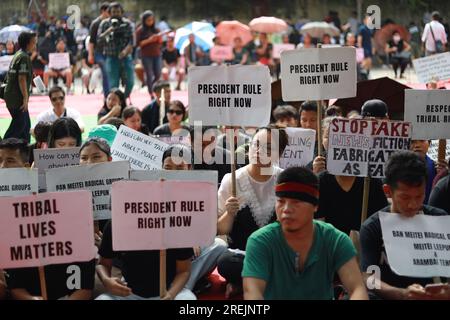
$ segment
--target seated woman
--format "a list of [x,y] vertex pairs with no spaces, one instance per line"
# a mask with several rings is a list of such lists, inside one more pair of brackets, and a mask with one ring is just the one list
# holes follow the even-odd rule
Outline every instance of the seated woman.
[[123,110],[126,108],[126,101],[124,93],[120,89],[116,88],[111,88],[105,100],[102,109],[98,113],[97,117],[98,117],[98,125],[105,124],[107,120],[114,117],[121,118]]
[[231,64],[238,64],[245,65],[249,63],[249,54],[247,50],[243,45],[242,40],[240,37],[236,37],[234,40],[233,55],[233,59]]
[[133,106],[129,106],[124,109],[122,114],[122,118],[124,122],[124,125],[134,130],[142,133],[146,135],[149,135],[149,131],[147,127],[143,124],[142,123],[142,118],[141,111],[137,108]]
[[394,31],[392,35],[392,39],[386,44],[385,51],[389,56],[390,61],[393,67],[396,79],[397,77],[398,68],[400,67],[400,78],[402,78],[405,70],[407,66],[410,62],[411,56],[411,48],[409,44],[403,39],[398,31]]
[[81,146],[82,139],[82,135],[81,130],[76,121],[71,118],[61,117],[54,122],[50,128],[47,145],[48,145],[48,148],[70,148],[77,147]]
[[63,38],[59,38],[56,43],[56,53],[69,53],[70,66],[64,69],[53,69],[46,67],[44,74],[44,85],[48,88],[50,79],[53,78],[58,79],[56,78],[62,77],[64,80],[67,88],[67,92],[69,93],[72,85],[73,79],[73,74],[72,67],[75,66],[75,61],[72,54],[66,50],[66,44]]
[[153,134],[160,136],[189,136],[189,127],[181,123],[184,119],[186,114],[186,110],[184,105],[180,100],[175,100],[170,103],[169,108],[167,112],[168,123],[159,126],[154,130]]

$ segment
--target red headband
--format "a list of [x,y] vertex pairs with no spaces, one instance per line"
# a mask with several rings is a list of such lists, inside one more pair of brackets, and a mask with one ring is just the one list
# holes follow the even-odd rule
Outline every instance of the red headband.
[[285,182],[287,183],[283,183],[276,185],[275,190],[275,192],[288,192],[305,193],[315,198],[319,198],[319,190],[316,188],[305,184],[293,182]]

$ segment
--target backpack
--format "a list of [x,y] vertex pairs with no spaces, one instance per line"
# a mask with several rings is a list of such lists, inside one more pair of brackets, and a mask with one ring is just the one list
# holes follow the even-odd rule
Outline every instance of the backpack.
[[433,40],[435,43],[436,54],[437,53],[442,53],[446,50],[445,49],[444,45],[441,40],[436,40],[434,34],[433,30],[430,22],[430,25],[429,23],[431,33],[433,38]]

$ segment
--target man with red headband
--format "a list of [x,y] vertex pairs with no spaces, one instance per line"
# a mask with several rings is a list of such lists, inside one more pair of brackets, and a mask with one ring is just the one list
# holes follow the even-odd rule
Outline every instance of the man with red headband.
[[297,167],[291,167],[280,173],[275,190],[277,198],[276,207],[276,213],[278,221],[264,227],[253,233],[248,240],[242,275],[244,279],[244,298],[248,300],[255,299],[334,299],[333,285],[334,275],[338,274],[351,299],[369,299],[359,269],[356,259],[356,251],[349,237],[329,224],[312,219],[318,206],[319,197],[318,178],[309,169]]

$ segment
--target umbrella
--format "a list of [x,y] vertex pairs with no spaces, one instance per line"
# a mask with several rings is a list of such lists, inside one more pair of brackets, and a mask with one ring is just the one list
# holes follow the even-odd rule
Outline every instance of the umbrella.
[[216,28],[216,34],[222,44],[227,45],[233,45],[234,40],[236,37],[240,37],[244,46],[253,39],[250,28],[246,25],[235,20],[231,21],[223,21],[218,24]]
[[384,55],[386,43],[392,39],[392,34],[394,31],[398,31],[404,41],[410,42],[411,36],[408,30],[404,26],[396,24],[391,23],[386,25],[380,29],[375,32],[374,38],[376,49],[378,53],[382,53]]
[[287,30],[289,28],[288,27],[287,23],[283,20],[278,18],[262,16],[263,17],[256,18],[250,21],[249,25],[251,29],[251,30],[256,31],[262,33],[279,33]]
[[194,21],[188,24],[183,27],[176,30],[175,39],[175,45],[178,50],[182,53],[189,43],[189,35],[194,33],[195,37],[195,43],[202,48],[203,51],[207,51],[214,45],[213,40],[215,37],[215,28],[210,23]]
[[5,43],[9,40],[11,40],[15,42],[16,43],[20,34],[21,33],[27,31],[32,31],[28,28],[23,26],[17,25],[10,25],[0,30],[0,43]]
[[333,104],[342,108],[344,112],[348,113],[349,111],[354,110],[360,111],[362,106],[367,100],[374,99],[379,99],[384,101],[388,106],[388,111],[391,119],[403,120],[404,110],[404,90],[411,88],[387,77],[379,78],[378,79],[363,81],[357,83],[357,96],[352,98],[338,99]]
[[326,34],[327,34],[331,36],[331,37],[335,37],[340,35],[340,30],[332,24],[325,22],[310,22],[305,24],[301,27],[300,32],[302,35],[309,34],[311,37],[321,39],[325,33]]

